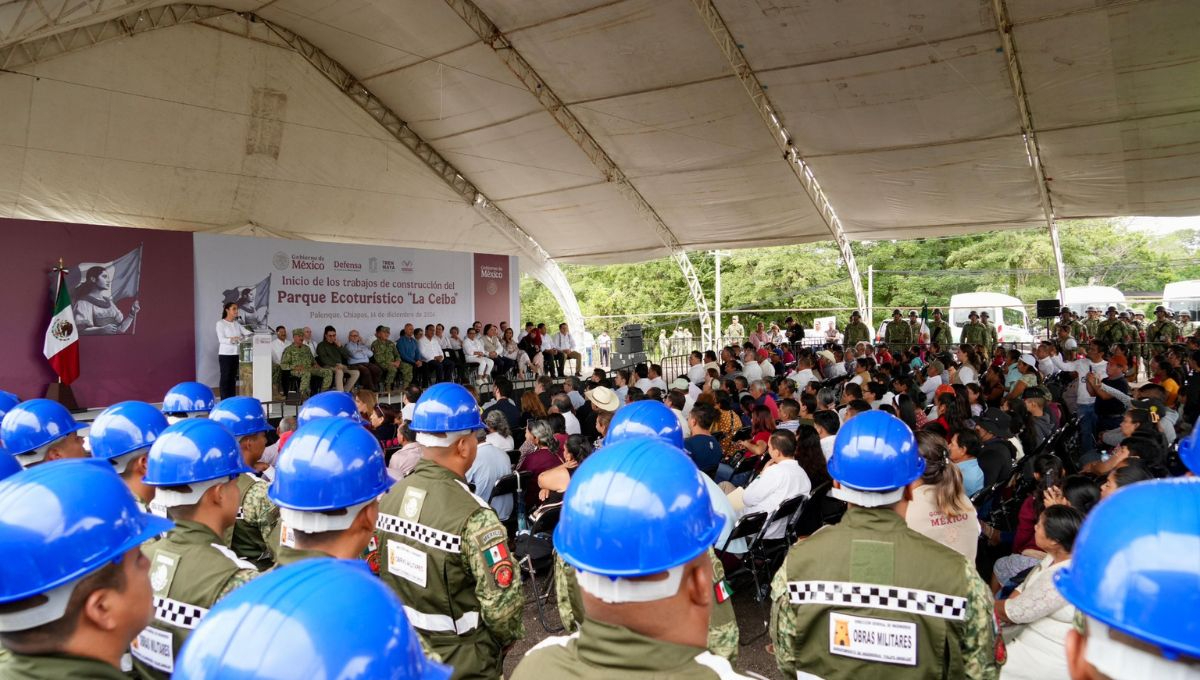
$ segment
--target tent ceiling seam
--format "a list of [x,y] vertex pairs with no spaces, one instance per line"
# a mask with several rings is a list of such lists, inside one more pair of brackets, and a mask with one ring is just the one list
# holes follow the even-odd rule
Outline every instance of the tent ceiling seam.
[[803,188],[805,193],[825,224],[837,245],[851,280],[860,314],[870,323],[869,311],[859,272],[850,241],[836,213],[809,165],[802,157],[790,134],[784,126],[781,113],[775,108],[721,15],[711,0],[693,0],[693,5],[735,74],[742,84],[752,103],[783,153],[783,157]]
[[1004,51],[1005,61],[1018,113],[1029,163],[1038,191],[1054,254],[1060,291],[1060,299],[1065,299],[1066,287],[1066,278],[1060,240],[1048,181],[1042,161],[1037,136],[1024,83],[1006,0],[993,0],[992,9]]
[[470,0],[446,0],[447,5],[470,27],[484,44],[490,47],[506,66],[528,90],[589,159],[633,206],[650,225],[670,251],[672,257],[680,268],[696,306],[700,322],[702,343],[706,348],[713,342],[712,323],[709,315],[707,299],[692,263],[677,237],[657,212],[581,122],[484,12]]

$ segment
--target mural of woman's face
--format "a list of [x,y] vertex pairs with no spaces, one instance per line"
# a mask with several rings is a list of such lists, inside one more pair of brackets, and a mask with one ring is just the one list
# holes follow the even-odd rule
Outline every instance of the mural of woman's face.
[[110,287],[110,276],[107,270],[102,269],[95,275],[91,279],[98,290],[108,290]]

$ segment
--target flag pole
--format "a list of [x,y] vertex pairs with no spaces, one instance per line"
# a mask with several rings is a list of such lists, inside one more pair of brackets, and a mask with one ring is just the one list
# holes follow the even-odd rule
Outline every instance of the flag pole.
[[[63,283],[63,272],[65,269],[65,264],[64,260],[61,256],[58,261],[58,265],[53,270],[57,275],[57,279],[55,293],[56,300],[59,294],[60,294]],[[62,385],[62,376],[56,374],[57,384]]]

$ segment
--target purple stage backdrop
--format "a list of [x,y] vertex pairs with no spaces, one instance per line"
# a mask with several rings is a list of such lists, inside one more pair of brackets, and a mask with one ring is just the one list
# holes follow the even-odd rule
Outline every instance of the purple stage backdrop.
[[0,287],[23,292],[14,302],[10,338],[14,351],[0,366],[0,388],[17,393],[23,399],[43,396],[48,383],[57,379],[42,353],[44,335],[51,313],[53,291],[50,272],[61,257],[67,268],[73,310],[80,333],[80,377],[71,385],[80,407],[99,407],[130,399],[158,402],[168,388],[180,381],[193,379],[195,354],[192,233],[110,227],[0,218],[0,233],[6,246],[0,258]]

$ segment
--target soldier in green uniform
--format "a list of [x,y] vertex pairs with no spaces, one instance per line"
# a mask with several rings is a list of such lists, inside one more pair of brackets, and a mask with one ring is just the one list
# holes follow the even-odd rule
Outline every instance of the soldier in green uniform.
[[1150,352],[1155,355],[1165,351],[1167,347],[1180,339],[1179,327],[1170,320],[1168,310],[1161,305],[1156,307],[1155,312],[1156,320],[1146,328],[1146,340],[1149,345]]
[[166,417],[157,409],[144,402],[127,401],[112,405],[95,418],[89,431],[89,441],[93,457],[109,461],[134,496],[140,508],[147,512],[154,495],[154,488],[142,482],[146,469],[146,458],[149,448],[168,425]]
[[989,313],[985,310],[980,315],[980,324],[984,327],[986,335],[984,344],[989,356],[995,353],[999,340],[999,336],[995,325],[991,322]]
[[713,604],[721,595],[713,590],[711,561],[706,552],[721,533],[724,521],[715,511],[701,473],[681,450],[655,437],[640,436],[608,444],[577,469],[564,499],[561,519],[555,531],[555,545],[562,558],[575,569],[586,616],[577,635],[545,639],[518,664],[512,680],[603,679],[633,677],[685,679],[746,677],[735,673],[727,661],[705,650]]
[[153,606],[148,563],[139,545],[172,528],[170,521],[142,512],[119,478],[97,461],[67,460],[17,473],[0,482],[0,544],[13,551],[0,564],[0,677],[10,680],[58,680],[65,679],[124,680],[123,658],[139,630],[151,621]]
[[911,326],[903,319],[899,309],[894,309],[891,320],[887,325],[884,335],[884,339],[888,346],[889,350],[894,353],[911,347],[915,342]]
[[923,325],[918,313],[914,310],[910,310],[908,317],[908,322],[910,326],[914,343],[919,344],[927,342],[927,338],[923,337]]
[[342,559],[358,559],[375,540],[375,529],[378,518],[379,499],[392,485],[378,440],[362,427],[346,418],[328,417],[315,420],[299,428],[288,441],[287,455],[281,461],[270,489],[270,499],[279,506],[285,529],[278,550],[277,567],[312,558],[327,557]]
[[983,347],[987,349],[987,343],[988,339],[986,327],[980,321],[979,313],[973,309],[968,316],[968,323],[963,326],[961,333],[961,337],[960,344],[967,344],[973,347]]
[[406,617],[404,604],[390,590],[358,563],[333,559],[311,559],[261,576],[218,603],[195,631],[181,657],[173,680],[311,679],[316,680],[448,680],[453,670],[423,655],[418,637]]
[[381,577],[399,596],[415,629],[435,652],[455,669],[454,678],[501,678],[504,652],[525,634],[522,615],[524,601],[519,570],[508,551],[507,532],[490,506],[470,492],[464,476],[475,461],[477,442],[474,431],[484,428],[477,402],[462,385],[446,382],[427,389],[417,402],[410,426],[426,450],[410,475],[396,484],[381,501],[377,526]]
[[1056,324],[1056,328],[1067,328],[1071,338],[1075,339],[1077,343],[1082,343],[1085,330],[1084,325],[1074,319],[1070,308],[1063,306],[1060,311],[1060,319]]
[[280,367],[300,379],[300,393],[302,397],[307,397],[311,393],[310,382],[313,375],[319,376],[322,380],[322,389],[329,389],[333,384],[333,373],[332,369],[322,367],[317,364],[314,355],[304,341],[305,329],[296,327],[292,332],[293,338],[293,344],[284,349],[281,358]]
[[912,433],[900,419],[878,410],[856,415],[838,432],[829,466],[835,484],[829,494],[850,504],[840,524],[826,527],[791,548],[773,581],[770,631],[779,668],[786,677],[819,677],[828,680],[888,678],[965,678],[973,680],[998,678],[1005,651],[994,618],[992,592],[964,556],[908,528],[904,518],[913,482],[919,479],[925,466]]
[[850,314],[850,319],[844,330],[843,343],[846,348],[854,348],[859,342],[871,342],[871,331],[861,320],[861,315],[857,310]]
[[146,679],[167,679],[174,672],[176,659],[185,640],[215,602],[259,574],[254,565],[241,559],[222,543],[222,535],[234,525],[241,499],[237,482],[241,474],[249,472],[235,438],[222,426],[210,420],[191,419],[169,426],[152,446],[148,457],[146,483],[157,487],[155,504],[164,507],[176,528],[143,550],[150,562],[150,581],[154,593],[155,615],[150,625],[140,632],[131,649],[137,676]]
[[[684,447],[684,435],[677,417],[665,404],[654,401],[644,401],[618,410],[606,430],[605,446],[613,445],[634,437],[642,437],[649,433],[661,441],[682,451]],[[711,548],[708,552],[713,572],[714,608],[709,624],[707,648],[713,654],[734,662],[738,652],[740,633],[730,597],[733,593],[725,579],[724,566]],[[582,598],[573,568],[556,554],[555,571],[556,595],[561,622],[568,633],[577,630],[584,618]],[[727,537],[737,519],[720,488],[704,477],[714,504],[713,510],[725,518],[721,539]]]
[[1116,343],[1124,343],[1129,341],[1130,335],[1129,327],[1118,319],[1118,314],[1115,306],[1109,306],[1106,311],[1106,320],[1100,323],[1097,330],[1098,335],[1097,339],[1104,341],[1110,345]]
[[933,320],[929,325],[929,330],[930,336],[929,340],[931,344],[936,344],[943,348],[948,348],[953,342],[952,332],[949,324],[944,321],[942,313],[939,309],[933,309]]
[[376,340],[372,342],[371,347],[373,354],[372,359],[383,371],[381,386],[383,391],[388,392],[394,389],[403,390],[412,379],[412,367],[401,361],[397,347],[389,338],[391,328],[381,325],[376,327],[375,334]]
[[1190,313],[1186,310],[1179,313],[1179,324],[1180,334],[1184,340],[1185,339],[1193,336],[1197,330],[1197,326],[1191,319]]
[[1100,325],[1102,321],[1099,308],[1093,305],[1089,305],[1086,310],[1087,318],[1082,322],[1088,340],[1097,338]]
[[[274,562],[274,548],[278,546],[279,510],[268,498],[268,483],[251,472],[237,477],[240,501],[235,524],[225,535],[226,542],[238,557],[254,564],[260,571],[270,568]],[[210,414],[210,419],[224,426],[238,441],[242,457],[246,466],[251,469],[260,461],[266,446],[266,432],[272,429],[264,416],[264,410],[260,401],[253,397],[239,396],[223,400]]]

